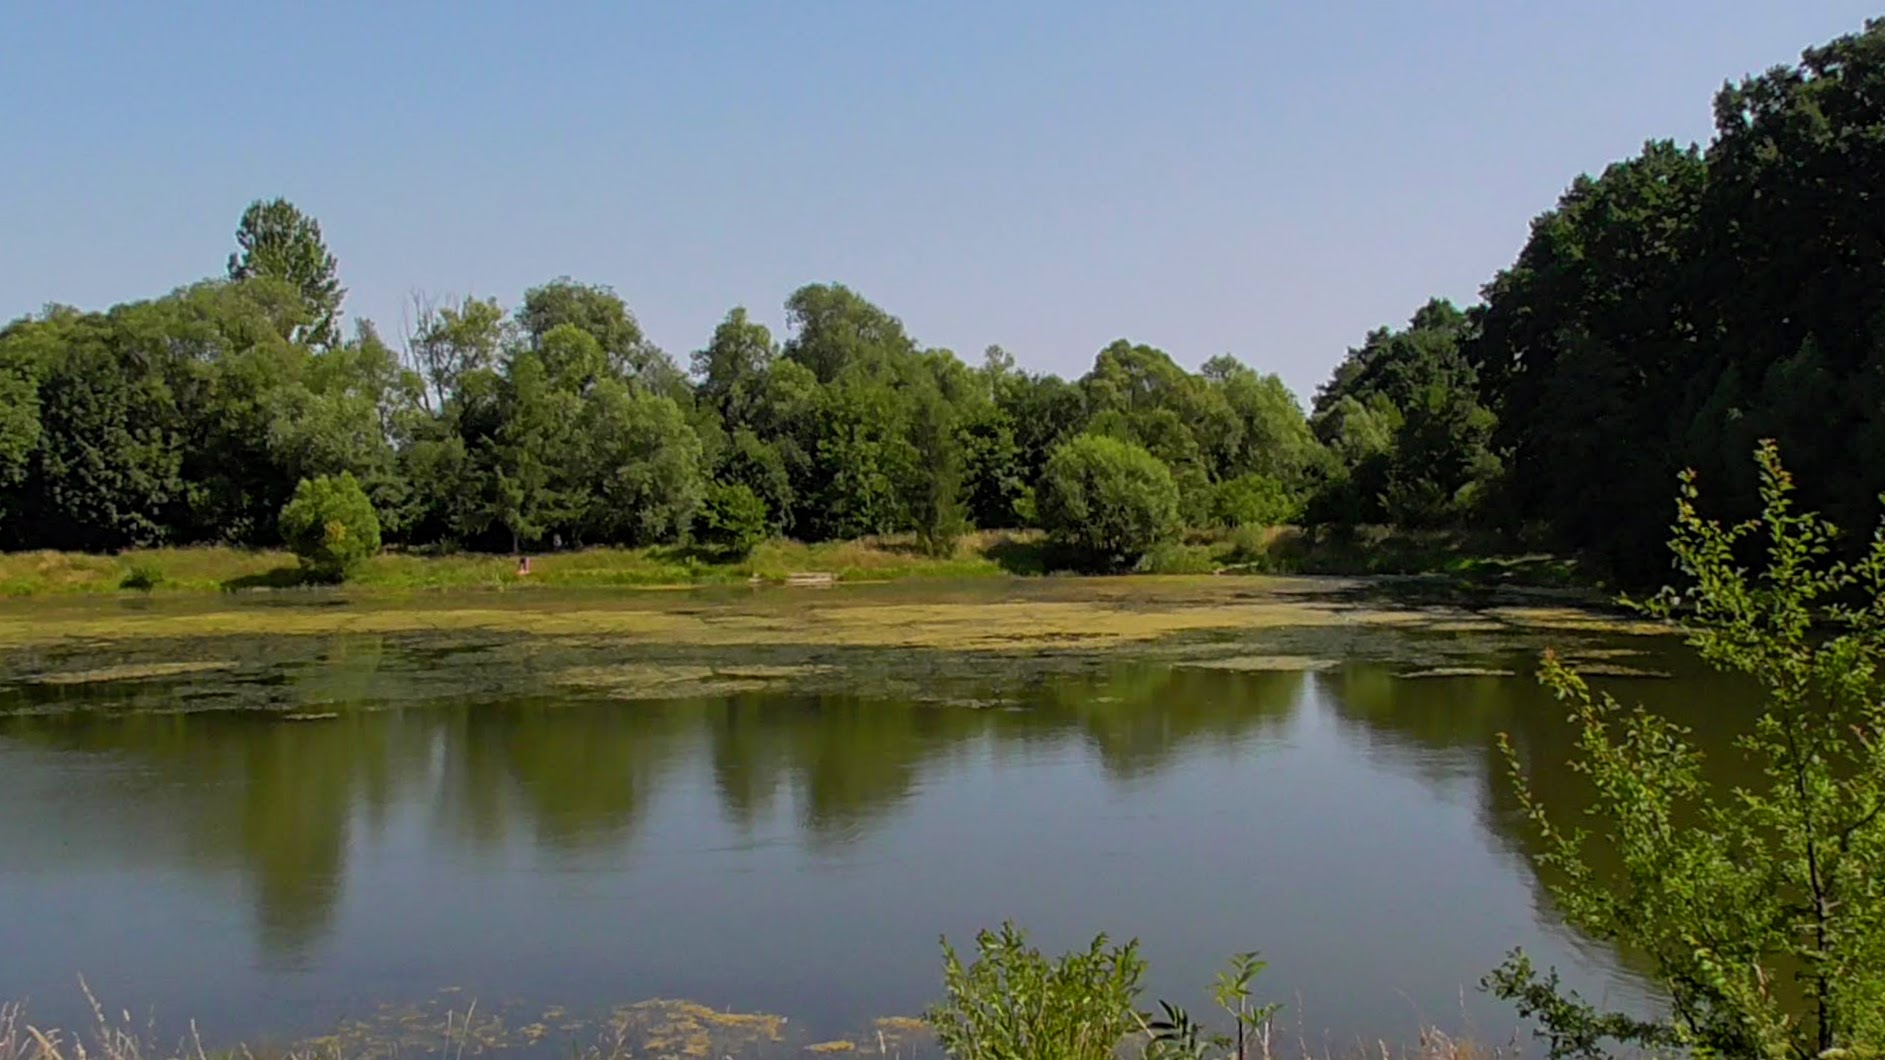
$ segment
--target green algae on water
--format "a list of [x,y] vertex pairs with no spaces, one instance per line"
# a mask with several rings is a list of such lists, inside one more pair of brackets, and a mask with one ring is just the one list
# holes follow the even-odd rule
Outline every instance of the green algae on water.
[[729,667],[652,663],[625,664],[571,667],[550,679],[557,685],[601,692],[613,698],[632,700],[665,700],[741,694],[779,687],[800,678],[836,672],[836,667],[817,665],[749,665]]
[[128,663],[78,670],[43,673],[27,678],[34,683],[58,686],[155,679],[235,669],[237,665],[233,660],[203,660],[156,663]]
[[1179,665],[1191,668],[1221,670],[1241,672],[1314,672],[1332,669],[1339,665],[1339,660],[1300,655],[1266,655],[1252,654],[1209,659],[1182,660]]

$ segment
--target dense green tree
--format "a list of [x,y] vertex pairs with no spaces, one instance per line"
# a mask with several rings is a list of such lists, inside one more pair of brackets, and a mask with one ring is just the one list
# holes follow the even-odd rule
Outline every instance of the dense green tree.
[[1210,459],[1199,436],[1211,439],[1215,446],[1234,447],[1239,426],[1222,396],[1201,379],[1186,372],[1164,351],[1119,340],[1099,351],[1092,369],[1080,382],[1090,419],[1084,430],[1141,446],[1164,464],[1178,485],[1182,517],[1186,522],[1200,525],[1209,521]]
[[457,394],[468,373],[497,369],[511,341],[511,326],[497,300],[466,297],[457,306],[436,304],[422,297],[416,299],[416,325],[407,345],[407,363],[425,384],[423,395],[427,408],[444,413],[447,401]]
[[533,342],[534,352],[555,387],[580,394],[589,390],[602,380],[623,378],[614,369],[602,346],[589,332],[570,324],[560,324]]
[[1212,430],[1209,444],[1217,455],[1214,474],[1225,479],[1252,474],[1264,475],[1293,491],[1303,491],[1327,459],[1300,404],[1278,375],[1260,373],[1225,355],[1209,360],[1199,371],[1212,390],[1219,394],[1235,427],[1220,432]]
[[255,200],[243,213],[236,232],[238,250],[229,256],[227,271],[230,280],[265,278],[280,281],[299,293],[306,319],[285,337],[323,348],[339,342],[339,321],[345,290],[339,284],[336,259],[325,244],[319,223],[282,197],[267,201]]
[[1179,491],[1167,468],[1143,448],[1117,439],[1083,434],[1059,447],[1050,459],[1036,490],[1040,521],[1056,544],[1069,550],[1083,564],[1100,569],[1127,568],[1152,547],[1170,538],[1179,528]]
[[162,542],[174,536],[174,516],[183,500],[183,441],[177,404],[160,363],[152,363],[114,338],[117,325],[137,307],[122,307],[109,316],[61,310],[12,330],[9,345],[38,347],[41,377],[38,391],[40,442],[30,461],[19,506],[29,522],[15,528],[17,538],[27,543],[100,551]]
[[907,485],[915,476],[916,453],[907,434],[907,411],[895,389],[865,378],[852,378],[822,390],[812,416],[807,477],[798,493],[811,499],[794,522],[796,527],[814,539],[847,538],[890,533],[907,526]]
[[1301,514],[1303,502],[1279,480],[1269,475],[1253,472],[1217,484],[1210,497],[1211,520],[1218,525],[1233,527],[1249,526],[1262,527],[1274,526],[1292,522]]
[[486,442],[485,463],[495,520],[508,532],[513,552],[573,526],[591,501],[583,482],[571,474],[572,429],[583,406],[578,394],[556,387],[538,354],[525,352],[512,359],[497,391],[499,424]]
[[410,491],[412,514],[408,540],[430,544],[462,545],[474,543],[491,525],[490,509],[485,503],[472,451],[462,436],[447,432],[445,424],[433,423],[400,452],[399,470]]
[[1537,219],[1517,262],[1487,285],[1479,334],[1466,345],[1500,424],[1497,445],[1511,454],[1511,493],[1519,517],[1551,525],[1562,544],[1575,548],[1603,547],[1614,559],[1654,555],[1662,533],[1661,496],[1684,456],[1674,447],[1699,350],[1689,292],[1696,281],[1695,228],[1707,170],[1698,152],[1660,141],[1646,146],[1641,155],[1574,182],[1555,209]]
[[800,288],[787,299],[786,310],[795,333],[785,345],[783,355],[809,368],[820,383],[831,383],[848,368],[880,369],[915,354],[916,348],[900,321],[842,284],[813,284]]
[[381,543],[379,522],[367,494],[350,473],[301,480],[279,517],[281,535],[311,577],[329,581],[341,581],[363,561],[378,553]]
[[1315,524],[1356,524],[1383,519],[1382,496],[1394,455],[1394,444],[1405,418],[1385,395],[1375,394],[1366,405],[1352,396],[1345,396],[1317,416],[1314,427],[1327,452],[1328,474],[1308,499],[1304,518]]
[[1023,481],[1030,483],[1037,481],[1051,455],[1061,444],[1082,432],[1089,420],[1086,396],[1079,386],[1054,376],[1014,373],[1005,377],[996,388],[995,401],[1012,425]]
[[911,448],[910,477],[906,492],[906,504],[912,526],[925,550],[933,555],[948,556],[967,527],[963,501],[963,448],[957,432],[956,410],[939,394],[932,393],[919,397],[911,425],[910,438]]
[[1471,318],[1447,300],[1433,299],[1416,312],[1404,329],[1379,328],[1369,333],[1362,347],[1352,348],[1316,397],[1315,411],[1318,416],[1347,396],[1366,403],[1378,393],[1395,407],[1405,409],[1434,384],[1471,390],[1477,386],[1476,371],[1463,349],[1475,333]]
[[[751,430],[742,429],[732,434],[716,475],[717,481],[746,486],[766,505],[769,532],[781,533],[791,529],[795,500],[791,469],[778,443],[763,440]],[[791,439],[781,439],[789,445]]]
[[1480,514],[1487,491],[1495,489],[1502,465],[1489,446],[1495,421],[1492,414],[1477,402],[1476,393],[1437,382],[1414,394],[1393,437],[1392,454],[1385,467],[1385,481],[1378,500],[1387,521],[1406,527],[1464,526]]
[[754,425],[758,403],[763,400],[766,376],[779,352],[767,327],[749,319],[745,307],[735,307],[716,328],[708,345],[693,355],[692,368],[698,382],[698,400],[720,413],[725,430],[735,431]]
[[1006,410],[989,403],[972,412],[958,426],[959,443],[962,451],[965,508],[969,519],[978,527],[994,529],[1016,527],[1024,522],[1023,506],[1031,503],[1032,489],[1021,449],[1016,440],[1014,426]]
[[184,455],[180,471],[184,482],[183,505],[169,517],[179,539],[259,544],[275,541],[274,520],[299,477],[283,465],[290,453],[277,444],[279,434],[315,424],[290,424],[297,411],[291,397],[309,387],[316,355],[308,347],[289,341],[273,323],[298,312],[293,290],[275,280],[257,279],[232,283],[202,283],[138,307],[121,321],[120,340],[141,351],[146,362],[159,365],[174,399]]
[[1707,183],[1695,227],[1708,282],[1696,283],[1693,300],[1702,354],[1689,396],[1709,387],[1709,407],[1696,416],[1696,438],[1708,447],[1685,455],[1706,475],[1733,490],[1732,503],[1748,511],[1759,502],[1743,456],[1754,437],[1777,438],[1803,483],[1806,499],[1843,524],[1869,522],[1873,500],[1885,487],[1885,401],[1885,259],[1877,217],[1878,175],[1885,166],[1885,20],[1873,20],[1865,30],[1807,50],[1796,66],[1780,67],[1724,88],[1715,101],[1717,135],[1707,151]]
[[1081,381],[1091,411],[1115,410],[1130,413],[1180,408],[1189,404],[1199,382],[1179,367],[1165,351],[1119,339],[1100,351],[1091,370]]
[[[1460,525],[1483,518],[1483,505],[1503,470],[1493,445],[1494,414],[1482,404],[1477,373],[1464,348],[1475,338],[1473,318],[1444,300],[1435,299],[1416,312],[1405,329],[1377,329],[1348,354],[1316,398],[1313,431],[1323,444],[1321,483],[1308,511],[1315,521],[1384,522],[1423,527]],[[1312,450],[1304,461],[1312,467],[1317,459]]]
[[710,482],[707,486],[697,517],[696,537],[702,542],[718,549],[730,556],[743,559],[768,536],[770,520],[765,502],[749,487],[741,483]]
[[527,291],[516,313],[516,324],[525,342],[542,352],[541,346],[559,327],[574,327],[592,338],[606,362],[606,372],[635,382],[651,392],[683,400],[689,396],[686,381],[670,357],[646,339],[636,319],[621,298],[607,286],[582,284],[564,276]]
[[19,322],[0,331],[0,541],[4,541],[9,529],[7,523],[21,506],[22,497],[20,487],[25,480],[42,437],[39,383],[43,355],[25,334],[32,328],[31,322]]
[[673,400],[615,380],[604,380],[582,402],[574,432],[579,458],[575,461],[581,502],[577,526],[584,542],[644,545],[679,539],[688,530],[704,492],[700,441]]

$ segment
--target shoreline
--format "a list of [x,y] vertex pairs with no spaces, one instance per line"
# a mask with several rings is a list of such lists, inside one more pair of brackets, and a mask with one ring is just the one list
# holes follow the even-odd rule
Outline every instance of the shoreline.
[[[345,584],[346,591],[373,594],[436,590],[615,589],[681,589],[705,586],[850,584],[915,579],[1086,578],[1094,575],[1052,568],[1045,535],[1035,530],[981,531],[965,536],[949,556],[927,556],[908,535],[806,544],[788,540],[765,541],[746,557],[733,559],[688,546],[583,549],[528,553],[529,573],[520,573],[519,555],[385,551],[367,561]],[[1372,530],[1337,535],[1283,526],[1266,530],[1199,534],[1156,550],[1132,574],[1314,575],[1422,579],[1438,588],[1551,590],[1588,595],[1602,588],[1572,561],[1538,552],[1519,552],[1474,534]],[[205,545],[103,554],[56,551],[0,553],[0,600],[274,593],[311,590],[290,552]]]

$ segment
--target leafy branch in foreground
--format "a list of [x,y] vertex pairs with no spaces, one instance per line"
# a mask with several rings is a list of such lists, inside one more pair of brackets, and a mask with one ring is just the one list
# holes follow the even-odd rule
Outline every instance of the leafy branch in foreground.
[[1181,1007],[1160,1001],[1160,1015],[1141,1014],[1136,1007],[1145,967],[1135,940],[1113,947],[1105,935],[1096,936],[1088,948],[1051,959],[1027,943],[1027,934],[1006,922],[998,931],[981,931],[976,938],[977,958],[966,967],[946,938],[943,942],[946,1000],[928,1010],[926,1018],[946,1054],[958,1060],[1110,1060],[1130,1038],[1141,1042],[1146,1060],[1204,1060],[1217,1056],[1246,1060],[1253,1045],[1268,1057],[1271,1024],[1279,1005],[1254,1003],[1252,983],[1266,965],[1253,953],[1235,955],[1213,985],[1213,997],[1235,1022],[1235,1036],[1208,1032]]
[[[1835,527],[1815,514],[1796,511],[1793,482],[1770,441],[1758,447],[1762,515],[1730,526],[1700,517],[1693,473],[1683,474],[1670,546],[1684,582],[1634,607],[1680,624],[1690,645],[1713,667],[1751,677],[1766,695],[1765,710],[1735,745],[1763,770],[1764,785],[1722,793],[1709,786],[1688,730],[1642,708],[1626,709],[1548,654],[1540,679],[1571,705],[1580,733],[1574,765],[1595,791],[1587,827],[1566,828],[1538,801],[1510,739],[1501,740],[1522,806],[1545,840],[1540,862],[1558,875],[1551,891],[1569,921],[1588,934],[1642,954],[1670,1007],[1657,1021],[1599,1011],[1516,953],[1483,984],[1540,1023],[1552,1057],[1602,1055],[1603,1042],[1725,1056],[1774,1057],[1876,1056],[1885,1045],[1885,716],[1885,528],[1856,562],[1834,558]],[[1751,571],[1736,559],[1758,546],[1762,561]]]

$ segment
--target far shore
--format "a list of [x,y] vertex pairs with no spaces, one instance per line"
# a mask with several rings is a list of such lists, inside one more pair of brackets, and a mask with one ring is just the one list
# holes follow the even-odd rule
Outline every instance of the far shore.
[[[1038,530],[982,531],[965,536],[949,556],[928,555],[908,536],[806,544],[787,540],[765,541],[744,558],[685,546],[585,549],[508,554],[387,551],[367,561],[347,579],[349,590],[388,591],[531,588],[659,588],[742,583],[805,583],[1057,576],[1049,543]],[[1138,564],[1137,574],[1258,574],[1413,575],[1467,587],[1591,588],[1592,581],[1575,563],[1545,554],[1521,552],[1479,535],[1363,528],[1339,533],[1280,528],[1200,534],[1158,549]],[[286,551],[197,546],[135,550],[106,555],[53,551],[0,553],[0,597],[27,598],[80,595],[213,593],[307,589],[296,558]]]

